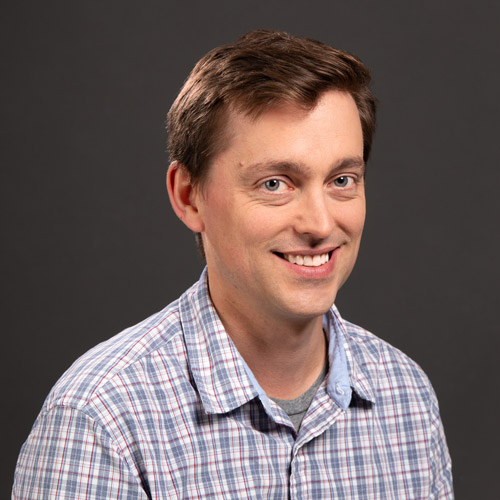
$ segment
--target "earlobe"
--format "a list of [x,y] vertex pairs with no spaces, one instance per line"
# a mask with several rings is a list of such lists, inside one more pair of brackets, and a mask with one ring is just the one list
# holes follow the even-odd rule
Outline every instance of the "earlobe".
[[171,204],[174,211],[179,218],[189,228],[193,231],[198,233],[204,231],[204,226],[197,204],[197,187],[193,187],[191,181],[191,177],[186,167],[178,162],[173,162],[169,167],[166,180],[167,188]]

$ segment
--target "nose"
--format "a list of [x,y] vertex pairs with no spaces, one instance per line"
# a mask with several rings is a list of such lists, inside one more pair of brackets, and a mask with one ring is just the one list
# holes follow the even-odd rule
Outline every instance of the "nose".
[[304,235],[309,235],[311,238],[321,240],[330,236],[335,225],[333,209],[333,201],[325,192],[317,190],[306,193],[302,193],[301,198],[298,204],[295,220],[295,229],[297,233]]

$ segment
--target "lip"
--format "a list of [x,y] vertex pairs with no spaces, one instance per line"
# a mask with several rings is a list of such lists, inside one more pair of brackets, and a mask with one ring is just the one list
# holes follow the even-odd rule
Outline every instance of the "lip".
[[[333,272],[339,251],[340,247],[332,248],[311,251],[311,250],[283,252],[274,252],[275,256],[291,271],[297,276],[308,279],[323,279],[329,277]],[[321,265],[316,267],[302,266],[295,264],[293,264],[283,257],[284,253],[292,255],[301,255],[305,256],[307,255],[311,256],[320,255],[325,253],[329,253],[330,257],[327,263]]]
[[329,247],[329,248],[310,250],[312,249],[308,249],[301,251],[302,250],[286,251],[279,251],[274,252],[274,253],[282,255],[286,254],[295,255],[307,255],[314,256],[332,252],[337,249],[334,247]]

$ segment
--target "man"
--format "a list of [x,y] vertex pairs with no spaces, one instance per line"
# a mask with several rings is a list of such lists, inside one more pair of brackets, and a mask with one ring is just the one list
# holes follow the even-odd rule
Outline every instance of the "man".
[[364,177],[375,123],[375,101],[368,88],[369,72],[357,58],[314,41],[262,29],[209,53],[195,67],[168,114],[169,150],[172,162],[166,179],[173,210],[195,234],[208,264],[199,281],[166,309],[93,349],[73,365],[51,392],[19,458],[13,498],[185,498],[436,499],[453,498],[450,462],[434,392],[422,370],[405,355],[368,332],[342,319],[332,303],[355,264],[365,217]]

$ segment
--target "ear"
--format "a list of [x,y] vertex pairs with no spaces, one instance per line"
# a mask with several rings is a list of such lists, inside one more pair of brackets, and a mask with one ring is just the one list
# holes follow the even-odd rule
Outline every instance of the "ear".
[[166,183],[171,204],[175,213],[184,224],[193,231],[198,233],[204,231],[204,225],[197,206],[198,194],[198,187],[193,187],[191,183],[191,177],[186,167],[178,162],[173,162],[168,168]]

